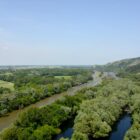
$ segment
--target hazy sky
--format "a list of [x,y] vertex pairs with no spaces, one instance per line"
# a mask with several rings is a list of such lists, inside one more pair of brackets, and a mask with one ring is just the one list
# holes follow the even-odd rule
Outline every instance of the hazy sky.
[[0,65],[33,64],[33,65],[38,64],[54,65],[65,64],[69,65],[84,64],[104,64],[104,63],[124,58],[135,57],[140,56],[140,0],[0,0]]

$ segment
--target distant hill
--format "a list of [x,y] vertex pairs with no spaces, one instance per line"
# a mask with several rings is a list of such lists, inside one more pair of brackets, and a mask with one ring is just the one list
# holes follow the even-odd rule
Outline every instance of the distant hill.
[[105,71],[120,72],[130,72],[134,73],[133,72],[135,73],[140,72],[140,57],[136,58],[126,59],[118,61],[117,61],[110,63],[109,63],[105,65],[98,65],[94,66],[95,71],[96,70]]

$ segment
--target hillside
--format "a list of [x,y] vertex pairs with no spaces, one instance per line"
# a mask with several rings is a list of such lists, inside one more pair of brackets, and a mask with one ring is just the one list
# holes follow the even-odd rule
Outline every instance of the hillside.
[[98,65],[94,66],[95,71],[96,70],[105,71],[120,72],[127,72],[136,73],[140,72],[140,57],[136,57],[138,58],[125,59],[123,60],[117,61],[110,63],[109,63],[105,65]]

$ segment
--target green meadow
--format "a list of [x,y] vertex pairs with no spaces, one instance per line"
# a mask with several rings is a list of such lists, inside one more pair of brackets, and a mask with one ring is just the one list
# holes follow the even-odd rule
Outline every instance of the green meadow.
[[62,78],[67,79],[71,79],[71,76],[55,76],[55,78],[62,79]]
[[0,87],[8,88],[12,90],[13,92],[14,88],[14,84],[13,83],[0,80]]

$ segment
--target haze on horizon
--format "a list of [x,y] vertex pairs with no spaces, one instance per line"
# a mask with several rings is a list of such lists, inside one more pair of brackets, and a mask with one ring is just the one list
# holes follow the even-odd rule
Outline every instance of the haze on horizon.
[[115,1],[109,0],[104,1],[104,0],[57,0],[26,0],[22,1],[16,0],[1,0],[0,3],[0,65],[84,65],[103,64],[114,61],[127,58],[138,57],[140,56],[140,8],[140,0],[119,0]]

